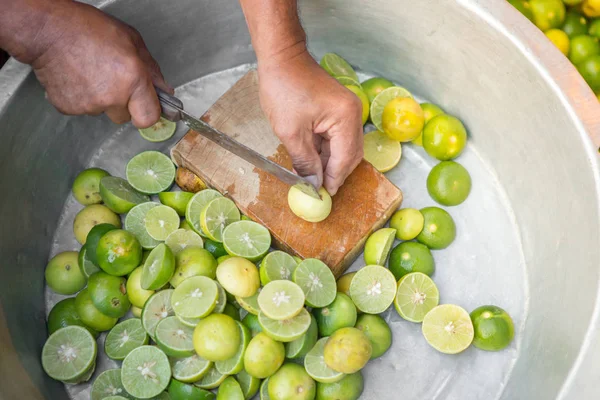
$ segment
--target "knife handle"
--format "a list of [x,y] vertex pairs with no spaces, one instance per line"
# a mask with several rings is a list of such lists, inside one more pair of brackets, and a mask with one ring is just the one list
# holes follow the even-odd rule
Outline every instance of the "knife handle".
[[181,111],[184,109],[183,104],[177,97],[171,95],[159,88],[155,86],[155,89],[160,103],[162,115],[167,119],[171,121],[176,122],[181,119]]

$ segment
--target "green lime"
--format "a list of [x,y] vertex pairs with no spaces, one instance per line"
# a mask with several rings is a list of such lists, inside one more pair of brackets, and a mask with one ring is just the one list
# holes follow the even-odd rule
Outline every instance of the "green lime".
[[355,327],[356,328],[364,332],[371,342],[372,348],[371,360],[380,357],[387,352],[387,350],[391,347],[392,341],[392,333],[390,327],[382,317],[378,315],[363,314],[358,317]]
[[271,338],[264,333],[260,333],[251,339],[244,355],[244,367],[247,373],[256,378],[263,379],[271,376],[278,370],[283,363],[285,358],[285,349],[283,344]]
[[143,308],[146,301],[150,297],[155,293],[153,290],[147,290],[142,288],[141,283],[141,279],[143,271],[143,267],[141,266],[132,271],[127,280],[126,287],[127,293],[129,300],[134,307]]
[[174,231],[166,238],[165,243],[172,251],[176,257],[181,251],[193,247],[203,249],[204,242],[202,238],[198,234],[191,230],[182,229],[178,229]]
[[590,57],[595,55],[600,54],[600,44],[597,38],[591,36],[585,35],[581,35],[575,37],[571,39],[569,55],[569,58],[573,64],[577,65]]
[[192,227],[194,231],[204,237],[206,237],[202,230],[200,220],[201,212],[212,200],[223,197],[218,191],[211,189],[205,189],[195,194],[187,204],[185,216],[187,221]]
[[317,383],[316,400],[358,400],[360,397],[364,389],[364,381],[360,371],[353,374],[345,375],[340,381],[332,383]]
[[270,398],[268,392],[268,386],[269,378],[265,378],[267,379],[263,380],[260,386],[260,400],[270,400]]
[[252,221],[241,221],[233,223],[225,228],[222,238],[224,247],[228,254],[238,257],[242,257],[252,261],[256,261],[262,258],[268,251],[271,245],[271,236],[268,230],[264,226]]
[[280,320],[285,320],[290,319],[299,314],[303,308],[305,299],[304,293],[300,287],[292,281],[282,280],[276,280],[268,283],[259,294],[258,298],[258,302],[260,309],[265,316],[271,319]]
[[429,155],[437,159],[442,161],[454,159],[460,155],[464,149],[467,139],[466,129],[460,120],[453,116],[446,114],[440,114],[431,119],[425,126],[423,133],[423,144],[424,148]]
[[534,21],[533,13],[532,12],[530,8],[529,1],[530,0],[508,0],[508,2],[512,5],[528,19],[532,22]]
[[577,36],[584,35],[588,33],[588,24],[587,20],[583,15],[576,11],[571,10],[566,13],[565,21],[561,29],[567,34],[568,38],[573,38]]
[[48,319],[47,323],[48,327],[48,334],[50,335],[62,328],[74,325],[84,327],[96,338],[99,334],[97,331],[85,325],[82,321],[77,312],[75,302],[75,298],[67,298],[55,304],[48,315]]
[[231,375],[239,373],[243,370],[243,356],[250,341],[251,337],[249,329],[244,325],[240,322],[236,321],[235,322],[239,329],[240,333],[240,341],[238,349],[234,356],[226,360],[218,361],[215,362],[215,368],[220,372],[227,375]]
[[118,319],[104,315],[93,305],[93,303],[87,287],[79,292],[75,299],[76,310],[82,322],[87,326],[97,331],[101,332],[109,330],[117,323]]
[[171,359],[171,366],[173,378],[186,383],[191,383],[199,381],[202,377],[206,375],[212,367],[213,363],[204,359],[196,354],[195,354],[190,357],[184,358],[175,358]]
[[222,313],[224,312],[227,305],[227,295],[225,291],[221,285],[216,281],[215,281],[218,291],[217,301],[213,310],[213,313]]
[[[195,246],[193,247],[188,247],[176,254],[176,268],[170,282],[173,287],[177,287],[181,282],[190,277],[195,276],[205,276],[214,279],[216,278],[217,262],[213,256],[206,250]],[[189,233],[195,234],[195,232],[186,231]]]
[[94,273],[100,271],[100,268],[95,265],[91,260],[91,256],[92,252],[87,251],[87,245],[82,246],[78,255],[78,264],[80,268],[83,275],[88,278]]
[[86,253],[88,253],[87,258],[96,266],[100,265],[99,264],[97,256],[97,250],[98,244],[100,240],[104,235],[110,231],[117,229],[115,225],[108,223],[103,223],[94,226],[89,232],[86,239],[85,243]]
[[384,78],[378,77],[373,77],[361,83],[362,88],[366,94],[370,103],[372,103],[374,98],[382,91],[395,85],[392,82]]
[[110,369],[103,372],[95,379],[91,389],[91,393],[90,396],[91,400],[105,400],[110,399],[115,396],[125,399],[131,399],[132,397],[127,393],[122,384],[121,377],[121,368]]
[[404,319],[413,322],[422,322],[427,313],[439,304],[439,292],[434,282],[426,274],[419,272],[412,272],[405,275],[399,280],[397,292],[394,303],[397,313]]
[[46,373],[53,379],[61,381],[78,382],[88,374],[95,364],[97,349],[96,341],[87,329],[80,326],[68,326],[58,330],[49,337],[43,347],[41,358],[43,368]]
[[72,192],[75,198],[80,204],[84,205],[98,204],[102,202],[99,190],[100,181],[103,177],[111,175],[106,171],[99,168],[89,168],[79,173],[73,182]]
[[275,400],[311,400],[315,399],[316,393],[316,383],[309,375],[302,366],[294,363],[289,363],[282,366],[274,375],[269,378],[268,391],[270,399]]
[[128,274],[140,265],[142,256],[142,248],[136,237],[131,233],[127,231],[119,229],[115,229],[108,232],[102,236],[96,249],[96,255],[98,262],[98,266],[105,272],[111,275],[118,276],[123,276]]
[[308,330],[299,338],[285,344],[286,352],[286,357],[290,359],[296,359],[303,358],[313,347],[316,343],[318,338],[318,328],[317,321],[313,315],[311,315],[311,321]]
[[427,342],[434,348],[442,353],[451,354],[459,353],[465,350],[472,343],[474,336],[474,330],[472,322],[468,313],[462,308],[456,305],[444,304],[434,308],[425,315],[422,325],[422,332]]
[[473,343],[477,348],[488,351],[498,351],[504,349],[510,344],[514,337],[514,325],[511,317],[506,311],[499,307],[491,305],[487,305],[479,307],[470,313],[470,317],[474,327],[474,338]]
[[175,177],[176,169],[170,158],[160,152],[154,151],[145,151],[133,157],[128,163],[126,167],[126,174],[127,180],[132,187],[138,191],[145,194],[156,194],[166,190],[173,184]]
[[311,322],[311,316],[306,309],[302,308],[300,313],[293,317],[283,320],[275,320],[268,317],[262,312],[258,315],[259,322],[263,330],[263,333],[280,342],[291,342],[298,339],[307,332]]
[[364,253],[364,258],[367,265],[384,265],[388,256],[396,235],[396,229],[392,228],[383,228],[376,231],[369,236],[365,244]]
[[345,76],[351,78],[355,81],[358,81],[358,77],[356,73],[350,64],[340,56],[334,53],[326,53],[322,58],[320,62],[321,67],[329,74],[334,77]]
[[137,348],[131,351],[124,360],[122,364],[121,376],[123,385],[127,392],[133,396],[146,399],[161,394],[167,387],[171,378],[171,370],[168,358],[161,350],[154,346],[145,345]]
[[356,273],[357,272],[350,272],[343,275],[338,279],[336,283],[337,287],[337,291],[345,294],[349,297],[349,291],[351,282]]
[[68,295],[75,294],[86,286],[86,277],[81,270],[78,259],[80,255],[74,251],[66,251],[58,254],[50,260],[45,269],[45,277],[47,285],[55,292],[59,294]]
[[84,207],[77,215],[74,220],[73,229],[76,240],[82,245],[86,243],[86,240],[89,233],[94,226],[105,223],[110,224],[118,228],[121,228],[121,221],[118,215],[117,215],[104,205],[99,204],[95,204]]
[[402,148],[400,142],[389,138],[385,133],[376,130],[368,133],[363,136],[364,159],[374,166],[379,172],[388,172],[399,163],[402,155]]
[[417,138],[422,132],[424,125],[424,114],[422,109],[419,104],[414,99],[406,97],[401,97],[390,100],[385,106],[382,115],[382,130],[390,139],[397,140],[401,142],[408,142]]
[[117,396],[111,396],[103,398],[106,400],[126,400],[128,399],[122,396],[116,395]]
[[100,192],[102,199],[106,206],[116,213],[121,214],[127,213],[136,205],[150,201],[150,198],[146,195],[138,192],[124,179],[117,177],[108,176],[101,179],[100,184]]
[[180,358],[189,357],[194,354],[193,338],[194,328],[188,326],[184,324],[175,316],[171,316],[161,320],[157,325],[155,332],[155,340],[159,348],[166,354],[172,357],[176,357]]
[[416,238],[420,243],[424,244],[431,249],[437,250],[446,248],[453,242],[456,236],[456,226],[452,217],[447,211],[437,207],[427,207],[420,210],[424,217],[424,226],[422,231]]
[[193,341],[195,350],[197,354],[206,359],[212,361],[225,361],[235,356],[239,349],[242,338],[238,324],[235,320],[227,315],[221,314],[212,314],[200,321],[194,330]]
[[245,397],[248,400],[254,397],[258,392],[261,384],[261,380],[250,375],[244,370],[236,375],[236,379],[240,385]]
[[193,228],[191,226],[186,219],[182,219],[180,225],[180,229],[190,230],[195,232]]
[[121,322],[114,326],[105,338],[105,343],[104,347],[106,355],[110,358],[116,360],[122,360],[135,348],[148,344],[148,336],[143,327],[140,319],[136,318],[132,318]]
[[171,138],[175,132],[177,127],[176,123],[169,120],[163,117],[161,117],[158,122],[151,126],[147,128],[142,129],[138,129],[141,136],[145,139],[151,142],[160,142],[165,141]]
[[559,28],[565,20],[566,9],[564,3],[560,0],[530,0],[529,5],[533,15],[533,21],[538,28],[544,32],[552,28]]
[[460,164],[453,161],[443,161],[432,168],[427,179],[427,188],[430,195],[436,202],[446,206],[455,206],[465,201],[469,194],[471,189],[471,178],[469,172]]
[[163,241],[173,232],[179,228],[180,223],[180,219],[176,211],[168,206],[161,205],[153,208],[147,211],[144,221],[144,225],[149,235],[154,239],[159,241]]
[[147,231],[145,225],[145,219],[148,212],[154,208],[160,206],[160,204],[155,202],[147,202],[134,206],[126,216],[124,225],[126,230],[134,234],[144,249],[153,249],[161,242],[151,237]]
[[133,317],[137,318],[141,318],[142,313],[143,309],[135,306],[132,306],[131,308],[131,312],[133,316]]
[[234,377],[228,375],[221,384],[218,389],[216,400],[244,400],[245,398],[243,393],[241,387]]
[[198,388],[190,384],[184,383],[175,379],[171,379],[170,383],[167,390],[170,396],[171,400],[214,400],[216,395],[206,390]]
[[236,296],[236,302],[246,311],[251,314],[258,316],[260,309],[258,302],[258,296],[262,289],[259,288],[257,292],[252,296],[246,297],[244,298]]
[[393,274],[396,280],[398,280],[407,274],[413,272],[420,272],[430,276],[435,272],[435,264],[434,259],[428,247],[423,244],[416,242],[402,242],[391,251],[389,262],[389,269]]
[[[591,36],[596,38],[600,38],[600,18],[597,18],[593,20],[592,21],[590,25],[587,33]],[[581,18],[585,18],[582,15]],[[581,33],[585,35],[585,32]]]
[[357,318],[357,313],[356,308],[350,297],[343,293],[338,292],[333,302],[326,307],[313,310],[318,326],[318,330],[321,337],[329,336],[339,329],[345,327],[352,327],[356,324]]
[[[434,117],[441,114],[444,114],[444,111],[438,106],[434,104],[430,103],[421,103],[420,106],[423,111],[424,119],[424,123],[426,124]],[[423,147],[423,140],[422,136],[423,132],[421,132],[416,138],[412,140],[412,143],[419,146]]]
[[218,197],[209,202],[200,213],[200,224],[203,233],[211,239],[219,242],[223,242],[223,233],[226,227],[232,223],[240,221],[240,214],[238,208],[232,200],[224,197]]
[[175,258],[169,247],[163,243],[161,243],[151,251],[144,264],[141,279],[141,288],[148,290],[158,290],[170,281],[175,271]]
[[243,298],[252,296],[258,291],[260,284],[259,272],[255,264],[244,258],[237,257],[233,257],[221,263],[217,268],[216,275],[218,282],[222,285],[225,290],[235,296]]
[[185,318],[180,316],[176,316],[180,321],[181,322],[185,325],[192,328],[195,328],[199,322],[200,322],[201,318]]
[[402,87],[396,86],[392,86],[383,90],[372,99],[370,109],[370,119],[378,130],[384,132],[383,125],[383,120],[382,120],[384,109],[391,100],[398,98],[412,98],[412,95],[409,91]]
[[205,276],[193,276],[180,283],[174,290],[171,300],[173,309],[177,315],[186,318],[203,318],[209,315],[215,307],[218,296],[218,289],[215,281]]
[[174,313],[171,304],[171,300],[173,289],[166,289],[158,292],[152,295],[146,302],[143,308],[141,319],[144,328],[151,338],[155,338],[156,327],[161,320],[173,315]]
[[227,377],[227,375],[221,374],[213,365],[208,371],[200,380],[194,383],[194,385],[200,388],[208,390],[217,388]]
[[224,245],[221,243],[213,241],[209,239],[205,239],[204,244],[204,248],[208,251],[217,259],[224,256],[229,256],[229,255],[225,249]]
[[267,254],[260,263],[260,277],[262,285],[265,285],[274,280],[292,280],[292,275],[298,264],[292,256],[282,251],[277,250]]
[[123,317],[129,310],[131,304],[127,295],[126,284],[126,279],[123,277],[112,276],[102,271],[99,271],[91,276],[88,283],[88,290],[94,306],[102,313],[110,317],[119,318]]
[[333,370],[339,372],[346,374],[351,374],[356,372],[363,368],[371,358],[372,350],[372,346],[368,337],[360,330],[353,327],[347,327],[338,330],[325,342],[324,353],[324,360],[326,365]]
[[256,336],[258,333],[262,332],[262,328],[259,322],[258,317],[259,316],[249,313],[240,321],[250,330],[251,334],[252,337]]
[[324,352],[325,346],[329,339],[329,337],[323,337],[317,341],[311,350],[306,355],[304,359],[304,366],[307,372],[315,381],[323,383],[332,383],[341,380],[345,375],[344,373],[336,371],[331,368],[325,363]]
[[369,117],[369,100],[367,96],[360,86],[350,85],[345,85],[346,88],[352,92],[358,97],[361,102],[362,106],[362,112],[361,116],[363,125],[366,123]]
[[405,208],[394,213],[390,221],[390,227],[396,230],[396,238],[399,240],[411,240],[417,237],[423,228],[424,222],[424,218],[419,210],[412,208]]
[[596,92],[600,91],[600,55],[596,55],[590,57],[578,65],[577,64],[577,68],[579,72],[591,88]]
[[396,281],[393,274],[387,269],[381,266],[373,265],[367,265],[358,271],[352,280],[350,287],[350,297],[358,309],[363,312],[371,314],[378,314],[383,312],[393,303],[396,292]]
[[345,86],[350,85],[356,86],[360,88],[362,86],[361,85],[358,81],[353,79],[353,78],[345,76],[335,76],[334,78],[341,84]]
[[299,263],[293,274],[293,280],[304,292],[306,299],[306,304],[311,307],[324,307],[330,304],[334,301],[336,294],[336,283],[334,275],[326,264],[317,259],[306,259]]

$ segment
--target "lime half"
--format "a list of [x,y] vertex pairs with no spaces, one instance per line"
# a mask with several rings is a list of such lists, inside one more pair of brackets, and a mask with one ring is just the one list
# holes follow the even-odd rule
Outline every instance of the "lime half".
[[234,377],[228,376],[221,384],[218,390],[216,400],[244,400],[245,398],[241,387]]
[[260,273],[261,283],[265,285],[274,280],[292,280],[292,275],[298,264],[292,256],[282,251],[277,250],[267,254],[260,263]]
[[143,266],[141,281],[141,287],[146,290],[158,290],[168,283],[172,277],[175,270],[175,258],[170,248],[163,243],[161,243],[151,251]]
[[108,176],[101,179],[100,184],[100,193],[103,201],[107,207],[116,213],[121,214],[128,213],[135,205],[151,201],[149,197],[137,191],[124,179],[117,177]]
[[318,340],[312,349],[308,353],[304,359],[304,364],[306,371],[315,381],[323,383],[332,383],[341,380],[345,375],[344,373],[338,372],[327,366],[324,357],[324,351],[325,345],[329,339],[327,336]]
[[208,371],[200,380],[194,383],[194,385],[200,388],[210,390],[218,387],[228,376],[220,373],[213,365]]
[[152,346],[141,346],[130,352],[123,362],[122,366],[121,375],[122,382],[124,387],[129,394],[138,398],[147,399],[161,394],[167,387],[170,381],[171,375],[171,368],[167,357],[159,348]]
[[87,279],[96,272],[100,271],[100,268],[95,265],[91,260],[89,255],[91,254],[87,249],[85,244],[80,250],[78,257],[78,263],[82,273]]
[[384,266],[395,238],[396,233],[396,229],[390,228],[384,228],[376,231],[370,235],[365,244],[364,258],[367,265],[377,265]]
[[150,337],[154,338],[157,324],[162,320],[174,314],[171,304],[171,300],[173,289],[166,289],[158,292],[152,295],[146,302],[143,308],[141,318],[143,327],[150,336]]
[[250,330],[244,325],[241,322],[235,321],[240,331],[240,338],[241,338],[239,347],[236,353],[232,358],[222,361],[216,361],[215,366],[218,371],[224,374],[229,375],[237,374],[243,370],[243,356],[251,338]]
[[176,130],[176,123],[165,118],[161,117],[158,122],[151,126],[147,128],[142,129],[138,129],[141,136],[145,139],[151,142],[160,142],[168,140],[172,137]]
[[345,86],[355,86],[361,88],[362,88],[361,84],[356,80],[350,77],[346,76],[335,76],[335,79],[341,84]]
[[229,225],[240,220],[240,213],[237,207],[233,201],[224,197],[221,197],[211,200],[200,213],[200,225],[204,234],[214,241],[223,242],[223,230]]
[[173,309],[177,315],[186,318],[203,318],[209,315],[215,308],[218,296],[218,289],[215,281],[205,276],[194,276],[185,280],[175,288],[171,300]]
[[353,81],[358,82],[358,77],[356,73],[350,64],[344,59],[340,56],[334,53],[326,53],[322,58],[320,62],[321,67],[332,76],[335,77],[343,76],[351,78]]
[[185,216],[187,205],[191,199],[194,195],[194,193],[182,191],[171,191],[167,192],[162,192],[158,194],[159,199],[161,203],[174,209],[175,209],[180,216]]
[[260,290],[254,295],[249,297],[242,298],[236,296],[236,300],[239,305],[245,310],[249,313],[254,315],[258,315],[260,311],[260,307],[258,301],[258,297],[262,289],[258,289]]
[[141,319],[136,318],[132,318],[121,322],[114,326],[105,338],[105,344],[104,349],[107,356],[112,359],[117,360],[122,360],[135,348],[148,344],[148,336],[142,325]]
[[258,392],[261,382],[261,380],[250,375],[244,370],[236,375],[236,379],[239,383],[243,393],[244,393],[245,399],[250,399],[254,397]]
[[194,231],[204,237],[207,236],[202,231],[200,220],[200,215],[203,209],[213,200],[223,196],[218,191],[211,189],[205,189],[195,194],[187,204],[185,216],[187,221],[191,226]]
[[192,339],[194,330],[195,329],[184,324],[175,316],[170,316],[160,321],[157,325],[155,333],[155,340],[161,350],[162,350],[168,355],[174,357],[191,357],[194,353],[194,348]]
[[184,229],[177,229],[171,233],[166,237],[165,243],[172,251],[175,256],[187,248],[194,247],[203,248],[204,243],[202,238],[198,234],[193,231],[188,230]]
[[146,230],[145,223],[146,214],[153,208],[160,206],[160,204],[155,202],[146,202],[133,207],[126,216],[125,221],[125,229],[131,233],[134,234],[144,249],[153,249],[161,242],[151,237]]
[[163,241],[173,232],[179,228],[180,223],[180,219],[176,211],[170,207],[162,205],[160,205],[149,210],[145,216],[144,223],[146,230],[151,237],[156,240]]
[[184,358],[175,358],[171,359],[171,366],[173,377],[174,378],[182,382],[191,383],[199,381],[213,367],[213,363],[195,354],[190,357]]
[[299,338],[286,344],[286,358],[295,359],[304,357],[313,347],[316,343],[318,338],[318,329],[317,322],[314,316],[311,314],[311,322],[307,331]]
[[245,258],[251,261],[256,261],[263,257],[269,249],[271,244],[271,236],[267,228],[253,221],[240,221],[233,223],[226,228],[223,233],[223,244],[227,252],[231,255]]
[[451,354],[459,353],[465,350],[472,342],[474,338],[474,328],[470,317],[466,310],[456,305],[444,304],[434,308],[427,314],[423,320],[422,329],[423,334],[428,343],[434,348],[442,353]]
[[94,367],[97,351],[97,345],[94,338],[87,329],[79,326],[72,325],[58,330],[49,337],[44,345],[42,352],[42,365],[44,370],[51,378],[61,381],[77,382],[83,377]]
[[145,151],[133,157],[128,163],[126,167],[126,177],[131,186],[140,192],[146,194],[156,194],[166,190],[173,184],[175,177],[176,169],[170,158],[160,152],[154,151]]
[[439,292],[434,282],[426,274],[419,272],[413,272],[402,277],[398,282],[397,293],[394,302],[397,313],[404,319],[413,322],[422,322],[427,313],[439,304]]
[[260,312],[258,319],[264,333],[273,339],[282,342],[292,342],[302,337],[309,329],[311,322],[311,316],[306,309],[302,308],[299,314],[291,318],[284,320],[275,320],[267,317],[264,313]]
[[121,368],[116,369],[110,369],[103,372],[94,380],[92,387],[90,396],[91,400],[102,400],[111,399],[112,396],[118,396],[124,399],[128,399],[132,398],[123,387],[121,379]]
[[409,91],[402,87],[396,86],[392,86],[381,91],[378,95],[374,97],[371,103],[370,110],[370,114],[371,120],[375,126],[378,130],[383,132],[382,119],[383,111],[388,102],[395,98],[402,97],[407,97],[412,98],[412,95]]
[[379,172],[387,172],[396,166],[400,161],[402,154],[402,148],[400,142],[389,138],[386,134],[380,131],[373,131],[364,135],[364,159],[374,166]]
[[383,312],[393,303],[396,293],[396,281],[393,274],[387,269],[381,266],[375,265],[367,265],[358,271],[352,280],[350,287],[350,297],[360,311],[371,314],[378,314]]
[[271,319],[278,320],[286,320],[292,318],[300,313],[303,308],[305,300],[304,292],[296,283],[285,280],[273,281],[264,286],[258,297],[258,302],[260,309],[264,315]]
[[293,274],[293,280],[304,292],[306,299],[306,304],[311,307],[315,307],[319,308],[324,307],[330,304],[334,301],[336,295],[337,289],[335,277],[327,265],[318,259],[307,259],[299,263]]

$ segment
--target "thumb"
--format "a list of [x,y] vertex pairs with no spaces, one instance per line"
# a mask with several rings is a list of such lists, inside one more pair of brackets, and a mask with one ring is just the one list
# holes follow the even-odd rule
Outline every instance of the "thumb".
[[321,159],[314,142],[313,137],[313,133],[309,131],[303,132],[298,131],[291,134],[279,136],[281,140],[292,159],[293,167],[297,174],[305,178],[318,189],[323,185],[323,167]]

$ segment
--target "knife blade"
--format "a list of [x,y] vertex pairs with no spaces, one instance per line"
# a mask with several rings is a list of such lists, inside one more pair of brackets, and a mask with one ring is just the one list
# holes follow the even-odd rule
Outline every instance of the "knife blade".
[[289,185],[294,185],[308,195],[317,199],[321,198],[316,188],[306,179],[272,161],[255,151],[185,111],[183,104],[180,99],[167,93],[156,87],[156,91],[161,105],[161,110],[164,117],[172,121],[176,122],[181,120],[192,129],[211,141],[248,162],[258,168],[274,176],[283,182]]

